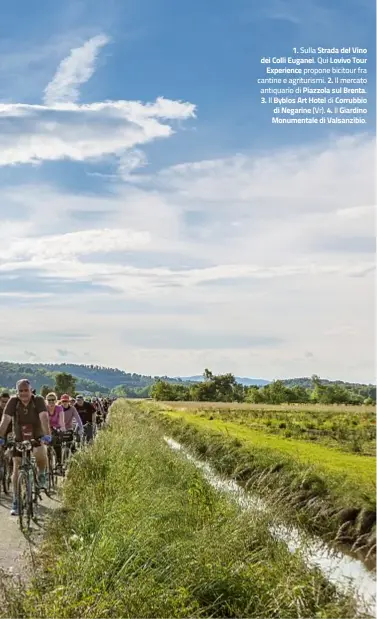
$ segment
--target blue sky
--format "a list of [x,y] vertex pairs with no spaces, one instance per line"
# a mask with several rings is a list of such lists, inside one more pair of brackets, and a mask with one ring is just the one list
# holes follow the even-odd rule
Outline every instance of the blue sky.
[[[93,0],[58,3],[33,0],[8,3],[0,25],[0,315],[2,358],[16,360],[94,362],[148,374],[195,375],[208,366],[214,371],[269,378],[319,374],[325,377],[367,381],[374,380],[373,311],[374,220],[375,56],[375,6],[369,0],[338,2],[270,0],[260,5],[244,0],[181,3],[174,0]],[[271,125],[269,112],[259,104],[257,77],[262,75],[260,56],[286,55],[293,46],[368,47],[369,112],[367,125]]]

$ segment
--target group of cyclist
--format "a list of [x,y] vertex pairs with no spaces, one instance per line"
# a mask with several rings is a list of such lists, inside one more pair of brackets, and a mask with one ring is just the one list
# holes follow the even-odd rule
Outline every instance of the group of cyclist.
[[17,445],[23,441],[34,441],[33,453],[35,457],[38,476],[38,484],[40,488],[46,488],[47,454],[47,445],[54,445],[58,466],[61,458],[61,436],[68,431],[76,432],[80,440],[84,438],[89,444],[93,440],[96,429],[104,424],[112,398],[94,398],[90,401],[85,400],[84,396],[64,394],[59,398],[54,392],[49,393],[46,398],[36,393],[28,379],[20,379],[16,385],[17,394],[13,396],[6,392],[0,394],[0,448],[9,449],[12,460],[12,475],[13,497],[11,515],[18,515],[17,486],[21,455]]

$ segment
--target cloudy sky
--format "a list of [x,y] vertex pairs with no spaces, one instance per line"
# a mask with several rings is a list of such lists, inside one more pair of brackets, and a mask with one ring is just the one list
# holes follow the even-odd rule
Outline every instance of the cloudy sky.
[[369,89],[375,92],[374,3],[370,0],[308,0],[267,0],[261,5],[245,0],[190,1],[164,0],[15,0],[2,9],[0,36],[0,351],[1,360],[97,363],[146,374],[190,375],[209,367],[215,372],[231,371],[240,376],[272,378],[310,375],[359,381],[374,381],[374,165],[374,100],[366,126],[273,125],[259,103],[256,79],[261,73],[261,55],[286,55],[293,46],[368,46]]

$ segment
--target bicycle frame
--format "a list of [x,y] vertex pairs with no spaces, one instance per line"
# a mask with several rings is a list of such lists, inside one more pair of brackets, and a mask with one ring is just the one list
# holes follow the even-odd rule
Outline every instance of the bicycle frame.
[[[24,530],[24,518],[26,515],[27,529],[30,530],[30,522],[34,515],[34,504],[37,504],[38,499],[42,500],[37,477],[37,471],[35,463],[35,459],[32,454],[33,447],[40,445],[39,441],[31,440],[23,440],[25,441],[15,443],[16,450],[21,452],[21,463],[19,470],[17,484],[17,492],[19,511],[19,522],[22,533]],[[26,492],[24,497],[23,490],[23,486]]]

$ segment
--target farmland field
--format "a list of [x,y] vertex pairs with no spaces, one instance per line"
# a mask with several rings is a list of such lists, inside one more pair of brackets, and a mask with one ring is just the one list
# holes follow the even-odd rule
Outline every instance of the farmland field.
[[189,412],[211,420],[231,422],[268,433],[276,434],[286,438],[296,438],[300,440],[305,440],[352,452],[375,457],[376,451],[376,419],[374,407],[359,406],[287,405],[250,404],[224,403],[173,402],[168,404],[171,410]]
[[294,520],[311,531],[319,534],[329,541],[335,540],[361,550],[368,559],[375,557],[375,517],[376,495],[375,444],[375,413],[372,407],[304,406],[283,406],[181,402],[157,403],[147,402],[136,406],[160,418],[171,435],[195,450],[197,454],[211,461],[218,471],[237,480],[274,501],[279,500],[279,508],[286,513],[287,518]]

